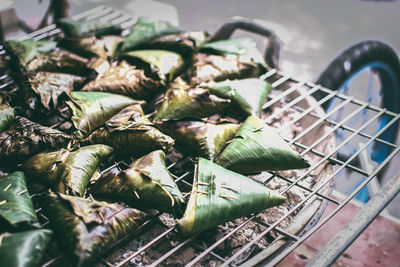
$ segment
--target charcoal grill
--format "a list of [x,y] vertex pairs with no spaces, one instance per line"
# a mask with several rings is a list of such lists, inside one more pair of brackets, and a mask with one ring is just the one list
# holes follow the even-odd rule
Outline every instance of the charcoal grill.
[[[133,266],[167,264],[174,257],[182,257],[182,251],[186,252],[184,264],[188,266],[205,265],[235,265],[252,266],[260,263],[274,265],[278,263],[314,233],[337,213],[390,162],[400,149],[400,145],[380,139],[380,134],[399,120],[400,115],[369,104],[309,82],[300,81],[276,69],[271,69],[259,78],[271,82],[273,90],[263,108],[263,119],[268,123],[278,127],[278,131],[307,158],[311,159],[312,167],[291,176],[284,172],[264,173],[255,178],[266,184],[275,179],[281,180],[284,185],[279,189],[282,194],[294,189],[300,189],[303,193],[303,197],[288,208],[286,212],[270,221],[263,220],[255,213],[234,224],[229,231],[212,242],[205,242],[198,236],[182,239],[176,231],[175,222],[158,214],[149,220],[137,231],[124,239],[95,264],[118,267],[129,264]],[[333,178],[346,168],[365,177],[365,181],[352,193],[340,202],[331,196]],[[73,17],[77,19],[83,18],[90,19],[100,17],[105,21],[120,25],[126,34],[135,22],[131,17],[105,6],[100,6]],[[372,170],[367,170],[354,164],[354,160],[374,142],[380,142],[390,147],[392,151],[386,159]],[[324,264],[332,263],[350,244],[369,223],[365,223],[352,232],[343,232],[338,234],[344,241],[329,245],[339,247],[333,254],[329,247],[322,251],[314,263],[321,259],[325,260]],[[248,242],[238,247],[227,256],[220,253],[222,247],[228,239],[237,238],[250,223],[258,227],[259,231],[252,235]],[[373,209],[368,209],[369,221],[376,217],[390,199],[394,197],[400,187],[398,178],[391,181],[392,187],[382,189],[382,193],[388,193],[386,199],[378,203],[371,201]],[[346,160],[336,158],[336,153],[355,136],[361,136],[365,140],[358,151]],[[20,39],[30,39],[57,38],[61,32],[54,24],[27,35]],[[18,92],[18,87],[6,67],[0,74],[0,89],[7,91],[11,94]],[[65,261],[54,243],[48,250],[43,261],[43,266],[54,266]],[[367,122],[356,129],[347,123],[356,115],[367,110],[372,114]],[[383,116],[390,117],[389,123],[376,133],[369,134],[364,130]],[[331,120],[332,115],[345,107],[352,106],[352,111],[340,121]],[[351,135],[342,143],[335,143],[334,136],[338,129],[348,131]],[[177,183],[191,190],[191,184],[185,179],[192,173],[186,172],[175,177]],[[340,99],[340,103],[326,114],[321,106],[334,98]],[[328,202],[337,206],[331,213],[320,219]],[[149,262],[143,261],[143,256],[158,250],[160,254]],[[39,207],[36,211],[40,216],[45,228],[49,223]],[[303,128],[294,134],[286,134],[287,129],[292,129],[299,126]],[[312,96],[323,92],[326,96],[317,101]],[[0,55],[6,57],[6,51],[0,45]],[[32,197],[34,201],[38,192],[31,188]],[[174,163],[169,166],[172,173],[178,164]]]

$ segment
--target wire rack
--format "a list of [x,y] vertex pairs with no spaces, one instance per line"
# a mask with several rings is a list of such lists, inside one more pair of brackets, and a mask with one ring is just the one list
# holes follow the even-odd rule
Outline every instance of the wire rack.
[[[279,192],[283,194],[294,188],[300,188],[308,193],[284,214],[272,222],[261,221],[255,213],[245,218],[225,235],[211,244],[198,243],[196,236],[185,239],[180,238],[173,223],[167,226],[159,221],[161,214],[156,215],[144,223],[136,232],[125,238],[110,252],[96,264],[117,267],[125,265],[138,266],[148,264],[155,266],[167,263],[169,258],[190,247],[196,251],[184,265],[189,266],[204,265],[204,258],[214,259],[214,264],[219,266],[238,265],[238,259],[250,251],[254,252],[239,264],[250,266],[260,263],[275,265],[281,261],[336,214],[364,187],[385,168],[400,149],[399,145],[382,140],[380,136],[387,129],[399,121],[399,115],[309,82],[300,81],[275,69],[271,69],[259,78],[271,83],[274,90],[263,107],[264,111],[274,111],[265,113],[263,118],[268,122],[281,119],[280,115],[291,110],[296,110],[296,115],[278,127],[279,132],[311,118],[311,122],[301,132],[286,140],[300,151],[303,156],[311,156],[318,159],[311,167],[294,178],[288,178],[279,172],[270,173],[265,183],[276,177],[283,180],[288,184]],[[350,195],[340,201],[330,196],[332,182],[335,176],[349,170],[366,178]],[[105,6],[100,6],[73,17],[77,19],[84,18],[88,19],[100,17],[105,21],[120,25],[127,32],[135,22],[131,17]],[[248,223],[256,223],[261,229],[249,242],[235,250],[233,254],[228,256],[220,255],[217,250],[228,239],[239,233]],[[377,142],[386,146],[392,151],[383,161],[372,169],[363,167],[356,161]],[[317,203],[317,208],[312,209],[313,214],[307,218],[295,232],[280,227],[285,219]],[[20,38],[38,40],[45,38],[56,38],[62,32],[54,24]],[[18,92],[18,87],[6,67],[0,75],[0,89],[12,93]],[[54,266],[65,260],[54,242],[44,258],[43,266]],[[158,249],[166,240],[172,244],[154,261],[147,263],[138,262],[137,259],[151,249]],[[356,138],[362,140],[357,151],[347,159],[339,159],[336,154]],[[311,186],[302,182],[321,166],[329,167],[330,171],[326,172],[323,180]],[[338,131],[346,131],[347,136],[343,142],[331,142],[329,149],[320,150],[318,146],[328,139],[332,139]],[[186,178],[193,174],[189,171],[175,177],[177,184],[191,189],[191,185]],[[390,118],[385,126],[378,131],[370,131],[368,128],[384,116]],[[339,99],[340,103],[328,112],[322,112],[321,106],[334,98]],[[109,255],[125,246],[132,246],[129,254],[110,259]],[[369,112],[368,120],[355,127],[354,118],[364,112]],[[262,250],[252,250],[262,239],[270,239],[270,247]],[[336,206],[329,214],[319,221],[328,201]],[[151,239],[134,243],[145,232],[151,232]],[[338,121],[332,119],[337,113],[346,108],[348,112]],[[39,208],[35,211],[41,216],[44,228],[48,226],[48,221]],[[323,92],[326,96],[317,101],[311,96],[318,92]],[[4,48],[0,45],[0,55],[6,55]],[[315,138],[316,130],[321,130],[322,125],[324,130]],[[173,172],[175,163],[167,167]],[[32,197],[34,201],[37,193],[33,193]],[[271,232],[275,233],[274,238],[271,239]],[[311,99],[306,106],[303,102]]]

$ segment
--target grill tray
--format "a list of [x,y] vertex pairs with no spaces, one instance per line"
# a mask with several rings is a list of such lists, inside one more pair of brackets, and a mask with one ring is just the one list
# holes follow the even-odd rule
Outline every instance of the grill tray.
[[[288,206],[286,212],[265,220],[257,214],[241,219],[211,242],[205,242],[202,238],[195,236],[188,239],[181,239],[175,228],[175,221],[164,214],[159,214],[150,219],[136,232],[120,241],[118,245],[95,264],[102,266],[120,266],[124,265],[139,266],[150,264],[155,265],[175,265],[174,257],[183,259],[180,263],[187,266],[200,265],[254,265],[266,259],[274,264],[280,261],[335,214],[384,167],[399,150],[396,145],[379,139],[379,134],[399,119],[398,115],[308,82],[299,81],[272,68],[260,78],[272,83],[273,90],[263,108],[263,118],[268,124],[277,127],[286,140],[297,148],[311,163],[311,167],[304,171],[263,173],[255,178],[266,184],[273,185],[279,184],[279,192],[288,194],[293,190],[302,192],[303,196]],[[367,178],[352,195],[340,202],[330,196],[334,176],[345,169],[349,169]],[[351,160],[359,155],[362,150],[370,146],[374,142],[380,142],[395,149],[384,162],[369,172],[357,166],[353,166]],[[76,19],[101,17],[106,21],[121,25],[125,35],[136,21],[123,13],[104,6],[100,6],[96,8],[75,16]],[[334,137],[338,129],[349,131],[352,137],[359,136],[365,138],[365,143],[356,154],[345,162],[335,158],[336,152],[348,142],[350,138],[345,143],[335,144]],[[221,248],[230,240],[243,236],[249,225],[255,226],[259,230],[251,234],[245,244],[240,245],[228,255],[220,255]],[[43,266],[52,266],[69,263],[53,243],[48,250],[43,261]],[[18,89],[11,75],[7,70],[7,66],[3,66],[0,75],[0,90],[5,91],[12,95],[18,93]],[[57,38],[62,33],[54,24],[21,38],[39,40],[45,38]],[[368,124],[373,122],[384,114],[392,118],[386,127],[376,134],[372,135],[364,131]],[[374,114],[368,122],[356,130],[347,124],[354,115],[367,111]],[[355,110],[339,122],[333,121],[330,116],[346,106],[353,106]],[[326,114],[320,106],[334,98],[340,99],[341,103]],[[175,177],[178,184],[190,190],[191,185],[186,179],[192,173],[187,172]],[[318,223],[328,201],[337,205],[336,209],[323,220]],[[49,225],[39,206],[36,212],[40,215],[44,228]],[[324,92],[327,96],[317,101],[311,96],[317,92]],[[38,192],[34,185],[30,185],[33,201]],[[178,164],[174,163],[169,166],[172,173],[180,173],[176,168]],[[0,54],[3,58],[7,57],[5,50],[0,45]],[[147,255],[159,255],[156,257],[146,258]]]

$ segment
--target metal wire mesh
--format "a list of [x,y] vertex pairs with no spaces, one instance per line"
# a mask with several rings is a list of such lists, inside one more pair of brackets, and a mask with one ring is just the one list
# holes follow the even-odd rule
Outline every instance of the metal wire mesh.
[[[162,255],[152,262],[148,263],[154,266],[167,262],[169,258],[186,248],[191,247],[196,251],[187,263],[187,266],[202,265],[202,260],[206,257],[214,259],[217,265],[225,266],[238,264],[237,259],[250,251],[263,239],[267,238],[272,231],[276,234],[271,243],[279,241],[285,244],[284,249],[275,254],[267,249],[259,251],[240,263],[246,266],[254,265],[263,261],[267,258],[269,264],[274,265],[278,263],[315,232],[344,207],[354,196],[383,170],[400,149],[398,144],[382,140],[381,134],[399,120],[400,115],[369,104],[309,82],[299,81],[279,71],[272,69],[259,78],[272,83],[273,91],[262,108],[265,112],[264,120],[268,123],[275,120],[280,120],[283,114],[290,110],[296,110],[298,114],[277,128],[279,132],[283,132],[287,129],[296,125],[300,122],[312,118],[312,122],[304,129],[291,138],[285,140],[297,147],[303,156],[312,155],[319,160],[299,176],[294,178],[289,178],[280,172],[271,173],[265,183],[276,177],[285,181],[288,185],[279,192],[283,194],[296,187],[306,191],[307,195],[287,212],[273,222],[267,222],[259,219],[255,213],[246,218],[237,225],[228,233],[211,244],[206,244],[197,242],[198,235],[183,239],[177,236],[174,224],[167,226],[159,221],[161,214],[158,214],[143,224],[143,226],[130,236],[122,239],[116,249],[122,246],[132,246],[132,242],[144,232],[153,232],[150,239],[136,244],[129,255],[114,259],[112,264],[108,258],[100,259],[98,264],[118,267],[126,264],[137,265],[143,264],[135,260],[152,248],[158,249],[160,243],[166,240],[174,244],[167,249],[163,249]],[[283,228],[282,223],[287,218],[303,209],[315,199],[320,201],[320,214],[328,202],[335,204],[336,208],[317,223],[321,214],[310,218],[301,231],[293,233]],[[335,176],[347,169],[366,178],[345,200],[339,201],[331,197],[325,189],[331,185]],[[250,222],[258,225],[261,230],[246,244],[237,249],[233,255],[225,256],[218,253],[218,248],[228,239],[239,233]],[[73,17],[87,19],[99,17],[114,24],[119,24],[123,29],[127,29],[136,22],[124,13],[101,6]],[[384,161],[377,165],[372,169],[367,169],[358,162],[363,153],[368,152],[376,142],[388,147],[391,151]],[[312,173],[316,169],[329,162],[335,169],[317,186],[312,187],[303,183]],[[57,36],[61,31],[53,24],[41,30],[30,34],[20,39],[32,39],[37,40]],[[0,89],[12,93],[19,90],[12,77],[5,67],[5,72],[0,75]],[[53,266],[63,261],[63,257],[53,243],[46,256],[42,266]],[[346,131],[346,137],[343,142],[339,142],[329,150],[320,150],[319,144],[335,135],[339,131]],[[348,158],[337,158],[336,154],[356,139],[359,140],[359,149]],[[174,177],[177,183],[190,190],[191,185],[186,178],[193,173],[187,172]],[[335,98],[341,102],[326,113],[319,112],[321,105]],[[301,103],[311,98],[318,90],[327,93],[325,97],[306,106]],[[377,131],[370,131],[370,126],[377,123],[384,116],[389,117],[387,124]],[[355,127],[353,121],[359,114],[369,111],[368,120]],[[329,125],[327,130],[315,138],[315,130],[322,125]],[[338,120],[333,119],[337,113],[346,108],[352,108]],[[48,221],[39,208],[35,211],[42,217],[43,226],[47,227]],[[4,56],[5,50],[0,46],[0,55]],[[311,138],[313,143],[303,141]],[[168,167],[173,170],[175,163]],[[36,192],[31,196],[35,200]],[[278,108],[271,108],[280,103]]]

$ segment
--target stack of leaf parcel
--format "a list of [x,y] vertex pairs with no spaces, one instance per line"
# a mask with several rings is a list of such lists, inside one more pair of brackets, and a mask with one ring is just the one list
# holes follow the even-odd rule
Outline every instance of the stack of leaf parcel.
[[[7,41],[5,47],[12,60],[10,67],[20,87],[18,97],[0,89],[0,258],[12,266],[38,266],[52,237],[74,266],[88,266],[125,236],[132,234],[157,212],[167,212],[176,218],[178,234],[190,236],[243,216],[258,212],[283,203],[286,198],[245,175],[266,171],[308,168],[308,163],[270,127],[261,120],[262,106],[272,86],[259,78],[268,68],[252,40],[241,38],[211,42],[206,32],[184,32],[166,22],[140,18],[126,37],[121,36],[121,28],[94,18],[84,19],[61,19],[58,24],[62,31],[57,40],[43,40]],[[172,152],[191,159],[192,189],[190,194],[182,194],[166,163],[175,163],[167,158]],[[41,188],[34,198],[35,207],[40,208],[50,223],[44,230],[41,226],[28,190],[32,186]],[[50,121],[51,114],[57,114],[61,121]]]

